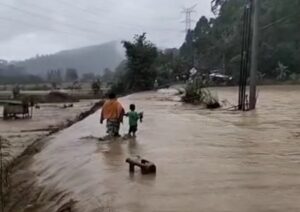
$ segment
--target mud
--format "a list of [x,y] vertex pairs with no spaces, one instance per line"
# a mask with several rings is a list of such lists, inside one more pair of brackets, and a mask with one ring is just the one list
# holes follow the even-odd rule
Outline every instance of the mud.
[[[18,212],[23,206],[39,207],[39,209],[29,211],[57,211],[70,201],[74,201],[70,210],[83,212],[110,211],[135,212],[170,211],[249,212],[256,211],[263,212],[300,211],[299,197],[300,193],[300,148],[299,144],[300,124],[300,103],[299,86],[260,87],[258,107],[256,111],[244,113],[221,110],[210,111],[176,101],[173,90],[134,94],[120,100],[127,108],[130,103],[136,103],[138,111],[144,111],[144,121],[139,127],[137,138],[128,140],[116,140],[105,144],[93,139],[105,135],[105,126],[99,126],[99,112],[72,126],[50,137],[45,147],[29,161],[16,169],[15,180],[29,176],[30,181],[23,182],[23,188],[34,188],[27,195],[10,207],[10,211]],[[130,175],[125,159],[139,155],[154,162],[158,166],[156,175],[143,176],[138,173]],[[226,99],[234,105],[237,94],[236,88],[215,89],[221,101]],[[122,135],[127,132],[128,127],[126,121],[121,130]]]
[[[33,118],[31,119],[5,120],[5,121],[0,118],[0,135],[3,141],[4,146],[3,151],[4,158],[5,162],[4,165],[7,166],[16,158],[23,153],[26,148],[34,143],[34,141],[39,140],[52,133],[60,130],[64,128],[69,126],[75,122],[81,120],[96,110],[100,107],[96,100],[89,101],[84,101],[76,103],[74,107],[65,109],[59,104],[41,104],[39,109],[34,109],[33,114]],[[2,107],[0,107],[0,113],[2,116]]]
[[[41,187],[33,186],[36,181],[35,174],[29,171],[24,174],[16,174],[30,163],[33,156],[39,152],[48,141],[47,137],[74,124],[75,123],[82,120],[99,109],[103,105],[103,101],[91,101],[87,104],[80,103],[80,110],[83,111],[79,113],[77,107],[77,113],[73,110],[55,117],[55,112],[52,118],[56,118],[58,124],[48,126],[48,128],[38,129],[31,129],[28,126],[39,126],[44,125],[49,122],[44,121],[38,125],[31,124],[26,126],[27,130],[14,129],[15,131],[7,136],[7,131],[1,134],[2,148],[2,158],[4,173],[2,178],[4,182],[1,182],[4,187],[4,191],[6,198],[4,202],[8,211],[11,206],[14,212],[16,210],[24,211],[42,210],[42,207],[38,204],[31,205],[29,202],[36,202],[35,196],[39,194],[43,188]],[[11,144],[13,144],[12,139],[14,138],[18,142],[22,144],[21,148],[17,148]],[[63,120],[67,115],[71,116],[71,112],[73,116],[72,119]],[[33,134],[24,142],[24,137],[29,133]],[[64,205],[57,211],[65,212]],[[36,119],[27,120],[29,124],[32,121],[37,121]],[[17,203],[22,206],[18,208],[14,205]],[[13,120],[14,123],[19,124],[19,120]],[[61,193],[53,190],[53,193]],[[30,200],[23,197],[31,197]],[[22,204],[22,200],[26,202],[26,204]],[[70,200],[73,203],[68,205],[73,205],[75,202]],[[45,205],[49,208],[49,204],[43,204]],[[53,108],[58,108],[55,104]],[[5,126],[6,121],[2,123]],[[36,132],[44,132],[42,134]],[[44,108],[45,104],[41,107]]]

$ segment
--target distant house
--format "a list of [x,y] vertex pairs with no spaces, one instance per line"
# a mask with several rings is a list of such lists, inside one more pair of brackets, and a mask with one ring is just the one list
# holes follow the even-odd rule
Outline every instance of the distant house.
[[212,84],[218,85],[222,84],[226,85],[230,83],[231,82],[233,78],[230,76],[222,74],[216,73],[212,73],[209,75],[209,79],[211,83],[212,81]]
[[189,81],[193,83],[194,79],[200,79],[205,81],[209,83],[207,84],[214,85],[229,85],[233,78],[231,76],[223,74],[220,73],[220,70],[215,70],[211,71],[209,75],[206,74],[198,70],[194,67],[189,71]]

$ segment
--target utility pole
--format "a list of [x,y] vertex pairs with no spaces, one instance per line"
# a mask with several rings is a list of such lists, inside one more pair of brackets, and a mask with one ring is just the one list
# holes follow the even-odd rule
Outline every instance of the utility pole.
[[250,53],[252,34],[252,0],[246,0],[245,2],[243,20],[242,36],[241,55],[240,73],[239,86],[239,98],[238,109],[244,111],[250,110],[249,109],[249,103],[248,98],[246,93],[247,87],[247,80],[249,76],[250,70],[249,62],[250,60]]
[[261,0],[252,0],[253,16],[253,32],[252,39],[251,58],[251,62],[250,81],[250,89],[249,108],[250,110],[254,110],[256,107],[257,96],[256,93],[257,68],[258,68],[257,62],[258,52],[258,26],[259,6],[259,1]]

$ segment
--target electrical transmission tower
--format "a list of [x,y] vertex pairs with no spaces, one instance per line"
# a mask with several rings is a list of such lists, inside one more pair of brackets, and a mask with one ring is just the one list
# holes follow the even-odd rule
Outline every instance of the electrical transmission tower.
[[190,29],[191,31],[191,26],[193,21],[192,18],[192,13],[196,12],[195,9],[195,7],[198,5],[196,4],[191,7],[187,8],[183,8],[182,13],[186,14],[185,15],[185,30],[186,34]]

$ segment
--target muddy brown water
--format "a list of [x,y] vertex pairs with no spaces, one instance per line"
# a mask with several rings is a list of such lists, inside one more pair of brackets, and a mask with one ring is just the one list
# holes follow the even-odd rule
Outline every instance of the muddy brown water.
[[[99,111],[95,114],[52,137],[42,152],[36,155],[30,169],[36,172],[38,176],[38,183],[43,186],[64,191],[71,197],[78,201],[77,206],[78,211],[85,212],[95,211],[150,212],[157,211],[166,212],[199,211],[220,212],[231,211],[235,212],[272,211],[300,211],[300,86],[295,86],[260,87],[258,107],[257,111],[244,113],[221,110],[211,111],[173,101],[172,91],[167,90],[156,93],[152,92],[136,94],[120,99],[127,109],[129,103],[136,103],[138,111],[144,111],[144,123],[140,124],[137,138],[125,141],[119,140],[107,143],[102,143],[92,139],[80,139],[89,136],[101,137],[105,132],[105,127],[99,125]],[[142,176],[137,169],[135,175],[130,175],[125,161],[126,157],[139,155],[156,163],[158,169],[156,175]],[[227,99],[233,103],[236,98],[237,88],[217,88],[219,99]],[[121,129],[121,133],[125,133],[128,128],[127,121]]]

